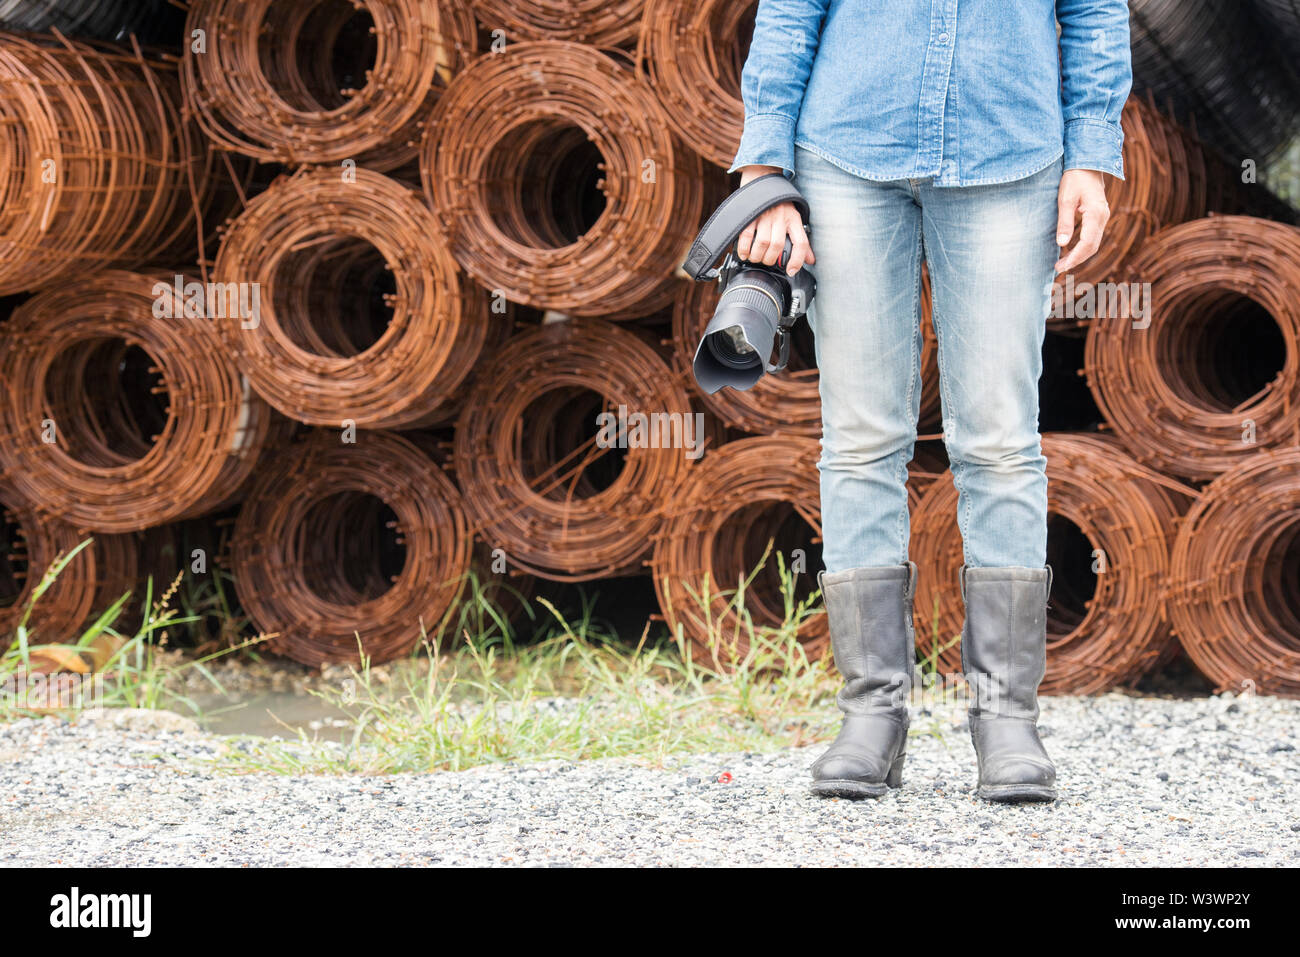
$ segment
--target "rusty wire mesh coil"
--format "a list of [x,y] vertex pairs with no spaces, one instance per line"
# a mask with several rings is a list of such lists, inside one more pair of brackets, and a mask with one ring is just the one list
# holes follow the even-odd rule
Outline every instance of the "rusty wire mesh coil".
[[[783,433],[820,436],[822,427],[818,372],[815,365],[815,351],[809,326],[796,326],[790,364],[784,372],[764,376],[749,390],[724,389],[709,395],[697,386],[691,367],[704,330],[715,310],[719,296],[718,284],[687,281],[679,284],[672,311],[672,362],[678,374],[687,382],[696,398],[728,426],[754,433]],[[918,421],[923,427],[934,423],[939,419],[940,403],[936,340],[931,319],[931,301],[928,273],[923,270],[921,305],[922,352],[921,357],[922,394]]]
[[[393,270],[375,247],[353,236],[340,235],[294,252],[292,268],[281,267],[287,280],[278,287],[279,315],[291,326],[290,338],[314,355],[349,357],[359,355],[380,341],[389,326],[392,303],[397,291]],[[506,302],[504,311],[496,308],[501,303],[465,275],[457,273],[462,315],[454,329],[444,327],[438,330],[450,340],[439,355],[429,357],[439,362],[435,391],[425,395],[425,404],[437,403],[432,412],[420,418],[420,425],[430,425],[455,420],[478,360],[485,349],[498,349],[508,336],[518,311]]]
[[647,0],[638,55],[668,116],[684,140],[704,158],[725,169],[730,167],[740,143],[744,122],[744,109],[741,97],[741,73],[751,37],[757,4],[725,0],[702,0],[696,3],[685,3],[680,0]]
[[1221,690],[1250,691],[1300,697],[1300,448],[1256,452],[1208,485],[1185,519],[1174,544],[1167,601],[1175,631],[1192,662]]
[[398,434],[362,432],[355,444],[342,443],[335,432],[317,431],[298,447],[285,450],[261,473],[240,514],[232,542],[232,567],[240,602],[259,628],[275,635],[272,650],[314,667],[329,661],[358,662],[358,643],[376,663],[411,652],[420,640],[422,623],[431,641],[461,593],[471,561],[471,541],[459,492],[434,462]]
[[27,622],[34,642],[74,642],[91,615],[101,613],[122,595],[136,586],[138,552],[129,536],[100,534],[65,566],[48,590],[32,605],[34,591],[56,558],[69,555],[86,537],[70,525],[33,507],[11,487],[0,482],[0,587],[0,635],[7,643],[31,604],[31,612]]
[[675,141],[668,119],[646,84],[613,55],[568,42],[532,42],[508,45],[503,53],[481,58],[459,75],[441,98],[427,128],[421,154],[421,170],[427,197],[443,223],[458,262],[482,284],[514,301],[571,314],[609,318],[628,311],[648,312],[668,304],[675,289],[667,280],[679,264],[701,220],[705,183],[699,159]]
[[[499,351],[510,337],[519,331],[534,328],[540,324],[540,313],[505,302],[505,311],[500,311],[503,302],[461,273],[466,322],[481,322],[486,330],[480,347],[474,352],[467,372],[457,385],[430,415],[421,421],[420,429],[451,428],[460,416],[475,385],[492,355]],[[467,356],[472,350],[468,346],[464,351]]]
[[201,150],[196,135],[182,126],[174,67],[103,46],[50,37],[0,34],[0,295],[46,287],[74,270],[78,275],[111,265],[136,266],[194,243],[193,209],[210,206],[211,158]]
[[522,40],[562,40],[602,47],[624,46],[637,38],[645,0],[470,0],[470,5],[482,26],[493,33],[500,30],[506,43]]
[[[611,447],[596,416],[608,411],[617,418],[620,405],[631,413],[676,415],[681,429],[694,426],[688,397],[665,363],[632,331],[599,320],[570,320],[514,336],[478,378],[455,429],[455,468],[480,539],[490,548],[503,548],[510,566],[553,580],[576,581],[637,572],[659,522],[659,511],[673,495],[689,469],[688,450],[678,447]],[[559,416],[563,406],[576,405],[575,415]]]
[[[1095,694],[1135,680],[1167,655],[1172,638],[1162,593],[1169,577],[1169,554],[1179,517],[1195,492],[1131,460],[1114,440],[1089,435],[1058,433],[1042,437],[1048,465],[1050,526],[1049,559],[1056,573],[1048,613],[1047,671],[1041,687],[1043,693]],[[961,673],[960,645],[952,640],[961,631],[964,615],[957,574],[963,561],[962,544],[956,517],[958,496],[949,473],[930,487],[912,517],[912,556],[920,568],[914,618],[920,655],[930,656],[939,645],[938,670],[945,674]]]
[[[439,415],[439,406],[454,394],[472,367],[489,334],[484,291],[473,288],[474,302],[466,303],[471,285],[461,277],[443,242],[437,222],[412,191],[376,172],[357,169],[355,182],[344,182],[335,169],[302,170],[258,196],[228,230],[217,258],[215,278],[259,290],[260,317],[255,326],[236,317],[217,321],[222,335],[256,390],[282,413],[305,423],[337,427],[347,421],[369,428],[408,427]],[[385,325],[368,314],[343,315],[337,302],[333,308],[318,308],[351,279],[360,284],[387,275],[391,293],[377,292],[392,310]]]
[[[441,0],[311,0],[276,4],[267,0],[193,0],[186,28],[187,38],[202,30],[207,51],[197,53],[192,42],[187,48],[182,73],[185,95],[206,135],[220,146],[268,162],[333,163],[351,159],[361,166],[382,170],[398,167],[414,156],[419,124],[450,78],[474,54],[477,36],[472,16],[462,5]],[[333,72],[337,54],[353,56],[348,75],[357,87],[340,89]],[[366,43],[355,42],[358,32],[366,37]]]
[[[726,661],[733,653],[743,657],[750,648],[745,626],[738,621],[734,594],[741,578],[755,572],[770,540],[789,570],[792,563],[792,546],[805,549],[806,569],[796,579],[797,593],[813,586],[819,565],[820,519],[817,461],[820,451],[818,441],[804,436],[783,435],[742,438],[709,453],[664,504],[663,526],[656,532],[651,566],[662,613],[674,635],[680,628],[698,659]],[[771,553],[745,592],[744,606],[755,629],[777,627],[786,618],[776,556]],[[827,647],[828,633],[824,614],[808,616],[799,629],[798,640],[810,657],[819,657]],[[726,643],[710,647],[711,637],[726,636]]]
[[0,466],[21,495],[79,527],[116,533],[140,529],[214,508],[235,494],[253,469],[271,428],[270,409],[250,391],[206,318],[185,315],[185,297],[175,293],[175,279],[111,270],[40,294],[24,302],[0,329],[0,376],[5,386],[5,401],[0,409]]
[[[1135,275],[1150,285],[1148,328],[1137,328],[1125,317],[1098,319],[1089,330],[1085,358],[1089,386],[1108,421],[1136,459],[1157,469],[1194,480],[1210,479],[1259,449],[1300,442],[1300,262],[1300,232],[1290,226],[1247,217],[1216,216],[1170,228],[1151,240],[1133,266]],[[1258,330],[1250,340],[1243,335],[1247,329]]]

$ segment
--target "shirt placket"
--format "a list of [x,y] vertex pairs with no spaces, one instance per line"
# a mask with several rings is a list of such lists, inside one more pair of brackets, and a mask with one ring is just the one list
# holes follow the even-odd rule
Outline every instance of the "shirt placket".
[[921,86],[918,123],[918,153],[916,163],[916,178],[939,177],[946,172],[943,167],[944,115],[955,47],[958,0],[931,0],[930,28]]

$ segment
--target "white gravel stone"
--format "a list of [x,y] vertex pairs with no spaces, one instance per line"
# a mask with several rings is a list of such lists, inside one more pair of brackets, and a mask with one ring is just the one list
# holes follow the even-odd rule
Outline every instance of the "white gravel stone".
[[1160,699],[1113,694],[1095,698],[1044,698],[1042,724],[1045,743],[1057,764],[1062,798],[1053,805],[991,805],[974,798],[974,754],[959,712],[916,713],[902,789],[874,802],[826,801],[808,795],[808,767],[825,745],[768,754],[692,755],[655,768],[621,760],[484,766],[465,771],[371,777],[324,777],[213,773],[201,760],[218,755],[228,742],[168,719],[20,720],[0,725],[0,862],[9,865],[568,865],[601,864],[678,865],[1300,865],[1300,702],[1265,698]]

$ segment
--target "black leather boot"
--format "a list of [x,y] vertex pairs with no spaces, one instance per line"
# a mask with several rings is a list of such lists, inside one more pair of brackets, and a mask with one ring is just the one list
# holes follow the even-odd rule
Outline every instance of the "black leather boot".
[[827,610],[834,661],[845,683],[836,700],[845,717],[840,732],[827,751],[813,765],[813,794],[851,798],[878,797],[901,784],[909,720],[907,705],[915,662],[915,649],[912,626],[912,598],[917,567],[911,562],[902,565],[855,569],[818,576]]
[[962,568],[961,581],[967,616],[962,636],[962,667],[971,685],[970,729],[979,767],[977,794],[986,800],[1007,802],[1056,800],[1055,769],[1042,744],[1037,731],[1038,709],[1037,690],[1046,668],[1046,606],[1051,584],[1051,569],[1018,567]]

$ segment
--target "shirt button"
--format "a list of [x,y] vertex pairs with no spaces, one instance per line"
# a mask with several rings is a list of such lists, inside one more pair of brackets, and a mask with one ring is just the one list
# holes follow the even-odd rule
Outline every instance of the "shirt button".
[[940,34],[939,38],[939,42],[945,44],[949,41],[949,34],[945,32]]

